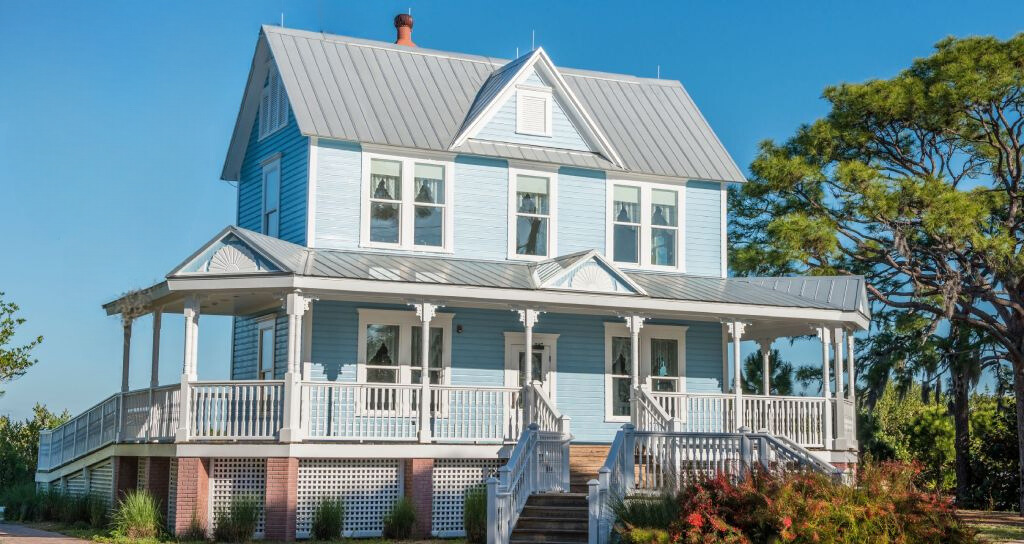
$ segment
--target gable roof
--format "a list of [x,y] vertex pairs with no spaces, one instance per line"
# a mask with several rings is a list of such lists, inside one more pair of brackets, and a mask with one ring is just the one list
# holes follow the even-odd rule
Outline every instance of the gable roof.
[[[742,183],[746,179],[679,82],[559,68],[566,85],[592,119],[595,127],[609,139],[620,159],[618,165],[596,154],[556,152],[539,153],[537,147],[513,145],[468,145],[449,148],[473,111],[473,106],[485,83],[504,67],[514,72],[506,59],[399,46],[382,42],[269,26],[262,27],[247,86],[221,178],[236,181],[252,125],[255,119],[268,56],[275,60],[301,133],[307,136],[436,151],[453,151],[511,159],[544,160],[552,163],[682,178]],[[497,87],[506,74],[493,81]]]
[[537,263],[533,268],[533,276],[537,287],[544,289],[564,289],[589,290],[624,294],[647,295],[646,291],[615,265],[606,259],[596,250],[585,250]]

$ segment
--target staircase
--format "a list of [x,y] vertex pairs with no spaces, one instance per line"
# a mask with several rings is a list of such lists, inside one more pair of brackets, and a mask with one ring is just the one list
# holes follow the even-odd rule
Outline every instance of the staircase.
[[570,492],[587,494],[588,490],[587,484],[590,480],[598,478],[598,472],[605,462],[610,448],[608,445],[580,445],[570,444]]
[[530,496],[511,533],[510,544],[528,544],[532,543],[565,544],[584,543],[588,542],[588,504],[586,495],[579,493],[538,493]]

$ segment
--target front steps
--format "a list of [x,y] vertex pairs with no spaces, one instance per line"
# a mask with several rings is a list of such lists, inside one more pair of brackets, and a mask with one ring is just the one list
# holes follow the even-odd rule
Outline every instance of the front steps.
[[610,448],[610,445],[580,445],[570,444],[570,492],[587,494],[588,490],[587,483],[593,479],[597,479],[599,470],[605,462]]
[[588,539],[588,528],[589,518],[587,496],[582,493],[543,493],[530,495],[511,535],[510,544],[528,544],[532,543],[565,544],[586,543]]

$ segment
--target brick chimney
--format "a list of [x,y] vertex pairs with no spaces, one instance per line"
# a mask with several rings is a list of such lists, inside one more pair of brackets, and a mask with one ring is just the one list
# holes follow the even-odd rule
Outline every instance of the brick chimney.
[[416,47],[416,44],[412,41],[413,17],[409,14],[400,14],[395,16],[394,21],[394,25],[397,30],[397,37],[395,43],[399,45],[403,45],[412,47]]

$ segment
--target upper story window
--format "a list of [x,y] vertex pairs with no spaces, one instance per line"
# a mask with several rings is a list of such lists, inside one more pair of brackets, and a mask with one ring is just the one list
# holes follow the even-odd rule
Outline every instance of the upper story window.
[[546,172],[510,170],[510,214],[509,237],[510,241],[509,258],[542,259],[551,257],[557,254],[555,249],[556,218],[554,213],[556,200],[555,174]]
[[551,136],[552,100],[551,88],[521,87],[516,90],[516,132],[520,134],[543,136]]
[[281,171],[280,157],[276,156],[263,163],[262,172],[262,192],[263,196],[261,229],[264,234],[275,237],[279,237],[280,217]]
[[288,121],[289,108],[287,97],[280,74],[275,63],[269,62],[267,77],[262,92],[259,113],[259,138],[261,139],[272,134],[286,125]]
[[452,189],[450,181],[451,167],[447,162],[364,154],[364,186],[366,190],[364,201],[361,239],[364,246],[435,251],[451,251],[453,236],[453,218],[450,206]]
[[682,199],[682,188],[666,185],[614,182],[609,193],[609,218],[608,233],[609,247],[606,252],[616,263],[636,266],[680,270],[683,266],[681,257],[682,238],[680,234],[680,210]]

